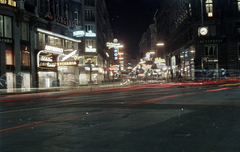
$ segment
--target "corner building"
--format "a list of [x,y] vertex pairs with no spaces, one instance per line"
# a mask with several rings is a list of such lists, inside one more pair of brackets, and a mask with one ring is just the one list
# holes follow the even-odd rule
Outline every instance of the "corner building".
[[38,87],[45,88],[64,85],[74,85],[78,84],[79,70],[78,64],[79,44],[82,41],[72,36],[74,29],[80,29],[81,18],[80,17],[82,12],[81,7],[81,1],[47,0],[27,0],[23,1],[2,0],[0,3],[0,56],[1,60],[0,67],[1,65],[0,78],[0,88],[5,89],[9,92],[18,91],[29,91],[33,88]]
[[187,79],[210,78],[222,77],[226,76],[231,77],[237,76],[236,70],[240,70],[240,61],[239,57],[240,53],[239,49],[240,35],[240,22],[239,18],[240,14],[240,0],[185,0],[164,0],[161,6],[155,16],[157,31],[157,40],[165,43],[163,56],[170,70],[169,74],[174,78],[180,75]]

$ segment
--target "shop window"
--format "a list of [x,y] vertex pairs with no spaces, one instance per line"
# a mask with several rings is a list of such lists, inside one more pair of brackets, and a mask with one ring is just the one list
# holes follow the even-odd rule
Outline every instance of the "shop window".
[[12,50],[6,50],[6,65],[13,65],[13,54]]
[[27,22],[21,22],[21,40],[28,41],[29,41],[29,23]]
[[24,66],[30,66],[30,62],[31,64],[30,59],[30,48],[26,46],[21,46],[21,65]]
[[206,12],[208,16],[209,17],[213,17],[213,1],[211,0],[206,0]]
[[206,47],[205,45],[205,50],[204,54],[207,56],[217,56],[218,50],[217,46],[215,45],[207,45]]

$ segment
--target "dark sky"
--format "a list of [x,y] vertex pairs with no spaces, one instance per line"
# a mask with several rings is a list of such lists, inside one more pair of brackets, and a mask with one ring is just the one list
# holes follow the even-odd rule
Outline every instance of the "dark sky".
[[148,28],[151,23],[153,23],[153,18],[156,11],[159,6],[161,0],[105,0],[108,9],[109,15],[110,23],[112,27],[114,35],[119,41],[121,43],[124,45],[124,51],[126,51],[135,57],[136,57],[136,53],[137,55],[139,51],[139,43],[143,34]]

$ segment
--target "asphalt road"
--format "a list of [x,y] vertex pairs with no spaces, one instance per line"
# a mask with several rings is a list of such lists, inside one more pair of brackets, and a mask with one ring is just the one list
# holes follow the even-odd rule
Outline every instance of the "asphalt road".
[[240,89],[239,85],[213,85],[209,86],[195,85],[179,86],[179,84],[169,83],[171,84],[154,84],[107,88],[89,91],[90,90],[74,90],[70,91],[37,93],[0,96],[0,151],[3,152],[126,152],[214,152],[240,152]]

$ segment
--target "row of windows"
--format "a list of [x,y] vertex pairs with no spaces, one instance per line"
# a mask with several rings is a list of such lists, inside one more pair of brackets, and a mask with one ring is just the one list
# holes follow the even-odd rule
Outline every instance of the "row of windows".
[[48,45],[57,47],[67,49],[72,49],[73,47],[73,42],[68,40],[64,40],[60,38],[56,37],[43,34],[44,33],[40,33],[38,34],[39,42],[38,40],[39,48],[40,49],[44,49],[45,45]]
[[[0,37],[12,38],[12,18],[7,16],[0,15]],[[25,41],[29,41],[29,23],[27,22],[21,22],[20,29],[20,39]]]
[[0,4],[4,4],[9,5],[15,7],[16,7],[16,2],[12,0],[0,0]]
[[89,6],[95,6],[95,0],[84,0],[84,5]]
[[[38,12],[42,12],[40,11],[46,12],[44,11],[49,12],[54,13],[54,14],[68,18],[73,21],[74,21],[77,26],[79,23],[79,18],[78,20],[79,15],[78,10],[76,7],[72,12],[69,12],[69,8],[67,7],[69,7],[67,3],[63,5],[60,2],[52,0],[46,0],[46,3],[43,4],[43,0],[37,0],[36,4],[38,9]],[[46,4],[46,10],[43,10],[42,6],[43,8]],[[63,7],[64,7],[64,9],[60,9]],[[70,14],[71,13],[73,14]]]
[[[25,46],[21,45],[20,54],[20,65],[23,66],[29,66],[31,65],[30,56],[30,47]],[[14,65],[13,59],[14,61],[13,52],[11,49],[8,49],[5,51],[6,55],[6,65]]]

